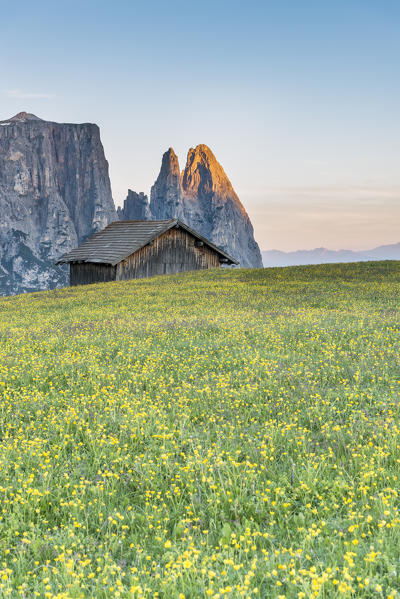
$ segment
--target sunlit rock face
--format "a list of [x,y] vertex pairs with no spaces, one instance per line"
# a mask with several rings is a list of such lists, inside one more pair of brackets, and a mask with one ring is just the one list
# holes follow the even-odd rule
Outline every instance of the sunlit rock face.
[[0,295],[45,289],[67,284],[67,271],[53,264],[57,258],[117,218],[111,191],[108,168],[100,138],[99,128],[94,124],[60,124],[42,120],[32,114],[20,113],[14,117],[0,123]]
[[208,146],[202,144],[193,149],[189,149],[186,165],[181,178],[181,185],[185,218],[187,223],[239,261],[242,267],[262,267],[262,262],[260,250],[254,238],[254,231],[250,220],[246,212],[223,169]]
[[[246,212],[223,169],[208,146],[203,144],[189,150],[185,170],[181,174],[178,159],[172,147],[163,155],[160,172],[151,190],[149,211],[151,215],[142,217],[157,220],[178,218],[220,247],[246,267],[261,267],[262,263],[260,250],[254,238],[253,227]],[[144,214],[142,207],[143,199],[137,194],[131,195],[132,203],[129,208],[132,214]],[[119,211],[120,217],[126,220],[128,212],[126,200],[123,210]]]

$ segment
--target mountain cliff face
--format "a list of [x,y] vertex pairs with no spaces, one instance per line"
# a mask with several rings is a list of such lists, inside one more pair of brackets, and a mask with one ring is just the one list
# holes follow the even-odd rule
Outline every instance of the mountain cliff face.
[[0,295],[50,288],[67,283],[67,271],[54,266],[54,262],[60,255],[70,250],[89,236],[117,218],[111,192],[108,168],[100,138],[99,128],[93,124],[61,124],[45,121],[26,113],[20,113],[11,119],[0,121]]
[[[210,148],[203,144],[189,150],[185,170],[180,174],[178,159],[172,147],[163,155],[160,173],[151,190],[150,207],[151,218],[158,219],[179,218],[234,257],[245,267],[261,267],[262,263],[260,250],[254,238],[253,227],[247,214],[222,167],[216,159]],[[119,213],[121,218],[126,219],[125,209]]]

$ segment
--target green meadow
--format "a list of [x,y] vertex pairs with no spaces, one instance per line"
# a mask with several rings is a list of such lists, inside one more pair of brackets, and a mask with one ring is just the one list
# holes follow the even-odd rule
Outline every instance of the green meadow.
[[400,308],[400,262],[369,263],[256,270],[215,270],[30,294],[0,299],[0,596],[32,598],[251,598],[400,598]]

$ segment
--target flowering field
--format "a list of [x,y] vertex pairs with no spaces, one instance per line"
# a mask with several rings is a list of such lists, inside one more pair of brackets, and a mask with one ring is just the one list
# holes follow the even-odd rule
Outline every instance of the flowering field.
[[0,300],[0,597],[103,598],[109,597],[218,598],[400,597],[400,423],[399,419],[400,263],[386,262],[261,270],[212,271],[38,293]]

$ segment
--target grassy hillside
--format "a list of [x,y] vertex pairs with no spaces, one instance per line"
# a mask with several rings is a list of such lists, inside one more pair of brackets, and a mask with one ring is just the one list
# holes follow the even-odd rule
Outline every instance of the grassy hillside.
[[135,597],[192,598],[275,597],[286,598],[395,597],[400,585],[399,551],[400,541],[400,429],[399,420],[400,262],[385,262],[262,270],[214,271],[37,293],[0,300],[0,597]]

